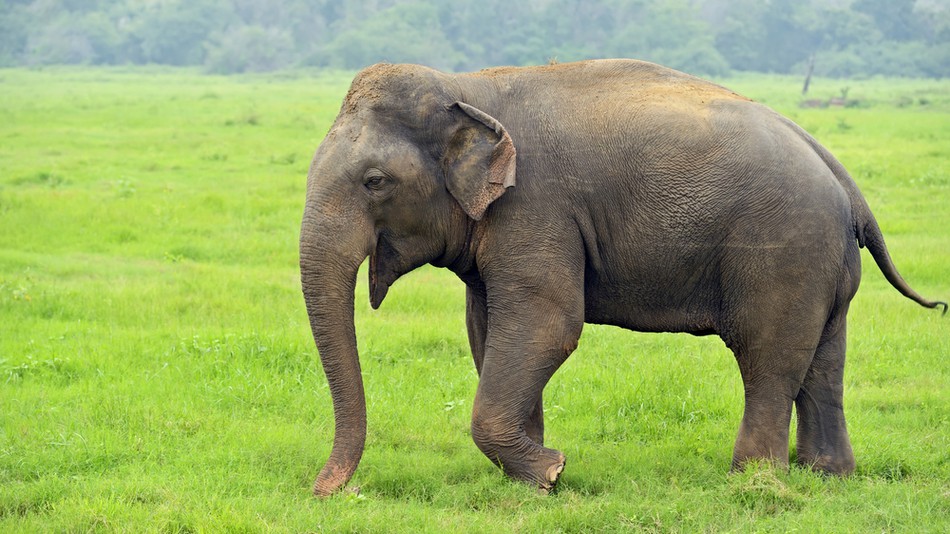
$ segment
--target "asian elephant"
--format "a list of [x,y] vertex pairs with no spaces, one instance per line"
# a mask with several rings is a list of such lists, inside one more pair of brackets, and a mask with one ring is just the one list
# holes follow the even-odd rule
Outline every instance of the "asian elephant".
[[450,269],[467,285],[466,326],[479,379],[470,432],[478,448],[511,477],[550,491],[566,463],[563,453],[543,445],[542,389],[576,347],[585,322],[614,325],[637,331],[718,335],[735,354],[744,385],[745,406],[732,459],[734,469],[755,458],[788,465],[790,419],[794,402],[797,414],[797,462],[818,470],[845,475],[855,467],[842,407],[846,314],[861,277],[859,247],[867,247],[886,279],[903,295],[927,308],[948,306],[919,296],[901,277],[888,254],[879,226],[849,173],[825,148],[788,118],[717,85],[652,63],[630,60],[597,60],[526,68],[496,68],[468,74],[449,74],[414,65],[375,65],[358,73],[328,134],[317,149],[309,171],[300,242],[301,279],[309,320],[334,402],[335,432],[332,451],[313,488],[316,495],[327,495],[344,485],[357,468],[365,443],[366,408],[354,327],[354,289],[359,265],[369,256],[370,304],[376,309],[398,277],[426,263]]

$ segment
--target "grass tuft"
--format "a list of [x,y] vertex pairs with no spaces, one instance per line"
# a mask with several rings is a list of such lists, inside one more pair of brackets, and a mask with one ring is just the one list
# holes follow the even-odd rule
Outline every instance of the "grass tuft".
[[769,515],[774,515],[785,512],[801,510],[805,505],[805,496],[800,494],[793,489],[783,480],[776,467],[766,462],[755,462],[747,464],[742,472],[734,473],[730,476],[729,486],[732,499],[739,504],[755,513]]

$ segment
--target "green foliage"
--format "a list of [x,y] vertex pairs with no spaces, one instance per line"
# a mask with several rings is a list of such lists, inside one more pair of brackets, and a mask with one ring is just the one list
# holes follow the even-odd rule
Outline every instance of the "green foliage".
[[914,11],[916,0],[855,0],[851,8],[856,12],[866,14],[872,18],[876,26],[886,38],[896,41],[903,41],[914,40],[924,27],[923,21]]
[[620,57],[638,57],[690,72],[712,75],[724,75],[728,70],[728,63],[714,48],[713,35],[706,21],[701,19],[699,9],[685,0],[650,3],[631,20],[614,31],[608,46],[609,55]]
[[453,46],[441,31],[437,6],[423,3],[403,3],[378,11],[370,16],[342,22],[340,31],[311,59],[313,64],[342,68],[351,68],[355,65],[366,65],[383,60],[426,64],[439,68],[451,70],[461,63],[461,56],[453,50]]
[[919,41],[888,42],[875,45],[855,46],[822,54],[816,64],[815,71],[819,75],[844,78],[849,77],[855,78],[884,73],[904,77],[923,76],[937,78],[946,76],[945,68],[950,62],[950,41],[937,46],[930,47]]
[[226,2],[214,0],[202,2],[194,2],[190,0],[171,0],[166,2],[146,3],[143,9],[128,12],[132,17],[130,39],[138,45],[144,62],[177,65],[190,65],[201,64],[205,57],[204,42],[226,17],[230,10]]
[[[323,71],[219,77],[176,68],[0,69],[0,532],[98,531],[133,532],[610,532],[950,531],[950,397],[950,319],[915,306],[892,289],[865,255],[864,280],[851,309],[845,401],[859,471],[847,480],[829,479],[795,467],[785,473],[760,465],[738,474],[727,474],[742,405],[742,386],[733,357],[717,338],[635,333],[587,324],[579,348],[545,389],[547,444],[563,449],[569,461],[557,494],[545,498],[505,477],[477,450],[468,433],[477,379],[464,330],[464,286],[448,271],[424,267],[398,281],[381,310],[370,310],[365,282],[358,287],[355,311],[368,404],[369,442],[351,491],[316,501],[308,489],[330,450],[333,421],[329,391],[314,349],[299,287],[297,241],[309,158],[336,115],[352,74]],[[789,115],[820,138],[850,168],[881,223],[894,259],[913,286],[929,297],[949,298],[950,196],[950,96],[942,82],[892,79],[840,82],[815,78],[812,95],[862,101],[857,108],[799,109],[799,78],[745,75],[720,81]]]
[[0,0],[0,66],[67,64],[139,64],[200,65],[212,73],[272,71],[300,65],[355,69],[380,61],[420,63],[447,70],[468,70],[497,65],[522,65],[603,57],[633,57],[657,62],[698,74],[724,76],[729,70],[798,73],[808,58],[817,57],[817,72],[827,76],[858,77],[881,75],[940,78],[950,76],[950,5],[922,0],[611,0],[593,3],[586,0],[536,0],[528,3],[505,0],[322,0],[316,3],[303,0],[101,0],[83,3],[70,0]]
[[288,34],[278,29],[247,25],[229,28],[212,36],[211,41],[207,46],[207,56],[205,62],[206,70],[213,73],[258,72],[276,70],[290,65],[293,49],[293,41]]

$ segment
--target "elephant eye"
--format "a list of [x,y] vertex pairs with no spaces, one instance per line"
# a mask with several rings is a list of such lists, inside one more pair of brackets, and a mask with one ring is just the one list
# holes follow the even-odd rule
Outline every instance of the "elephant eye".
[[379,172],[374,172],[372,173],[368,173],[364,178],[363,184],[366,189],[371,192],[378,192],[383,190],[389,183],[389,177]]

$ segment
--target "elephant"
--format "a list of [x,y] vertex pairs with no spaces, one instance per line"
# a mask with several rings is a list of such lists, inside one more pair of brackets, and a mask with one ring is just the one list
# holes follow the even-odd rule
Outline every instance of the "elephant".
[[508,476],[547,492],[554,489],[566,462],[563,453],[544,444],[542,390],[577,345],[585,323],[613,325],[635,331],[718,335],[735,355],[743,383],[745,404],[730,465],[735,470],[756,459],[787,468],[792,407],[797,413],[797,464],[844,477],[856,467],[842,407],[847,311],[861,278],[860,248],[866,247],[892,287],[926,308],[948,308],[945,302],[923,299],[898,273],[870,208],[845,168],[809,134],[779,113],[718,85],[647,61],[613,59],[524,67],[498,67],[471,73],[445,73],[419,65],[377,64],[358,72],[327,135],[317,148],[309,169],[299,245],[302,290],[311,329],[331,393],[335,423],[332,450],[312,489],[318,497],[331,494],[349,482],[363,454],[366,434],[366,406],[354,325],[354,294],[358,269],[368,256],[370,306],[378,308],[399,276],[427,264],[452,270],[466,286],[466,328],[478,377],[470,433],[477,447]]

